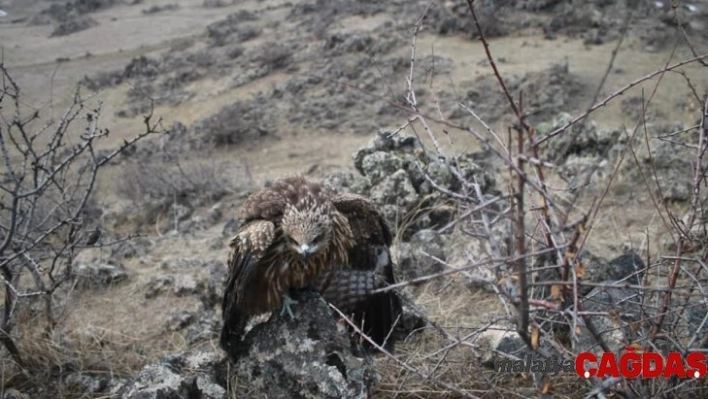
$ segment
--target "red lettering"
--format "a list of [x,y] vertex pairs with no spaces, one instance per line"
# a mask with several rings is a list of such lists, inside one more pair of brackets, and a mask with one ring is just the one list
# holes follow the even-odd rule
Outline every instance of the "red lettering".
[[669,378],[673,376],[677,376],[680,378],[686,378],[686,373],[684,367],[683,360],[680,353],[672,352],[668,354],[666,363],[663,374],[664,378]]
[[597,357],[593,353],[587,352],[582,352],[576,357],[575,364],[575,370],[577,375],[582,378],[589,378],[595,375],[598,370],[595,368],[591,367],[586,370],[584,365],[585,361],[593,363],[597,362]]
[[707,372],[706,357],[705,353],[697,352],[692,352],[687,354],[686,359],[687,364],[690,369],[688,372],[689,377],[697,378],[701,378],[705,376]]
[[617,363],[615,358],[615,354],[611,352],[604,352],[601,358],[597,373],[599,378],[603,378],[607,376],[619,377],[619,371]]
[[642,371],[641,368],[641,356],[635,352],[635,347],[627,347],[625,353],[621,355],[619,365],[622,375],[626,378],[632,379],[640,376]]
[[642,378],[655,378],[660,376],[663,368],[663,359],[660,354],[653,352],[644,352],[642,355]]

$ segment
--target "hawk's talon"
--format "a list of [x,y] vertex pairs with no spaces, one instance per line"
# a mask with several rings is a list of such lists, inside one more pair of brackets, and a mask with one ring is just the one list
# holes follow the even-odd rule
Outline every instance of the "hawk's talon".
[[294,320],[295,318],[290,305],[294,305],[299,303],[298,301],[294,300],[290,297],[291,296],[286,295],[283,298],[283,305],[280,314],[282,316],[284,316],[286,312],[290,316],[291,320]]

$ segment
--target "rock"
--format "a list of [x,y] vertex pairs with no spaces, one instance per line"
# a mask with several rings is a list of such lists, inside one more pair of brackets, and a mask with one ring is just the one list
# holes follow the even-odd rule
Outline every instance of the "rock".
[[111,394],[115,394],[126,382],[118,378],[114,378],[109,376],[95,376],[84,373],[75,372],[67,375],[64,379],[64,384],[65,388],[74,392],[82,392],[84,395],[89,394],[93,394],[97,396],[111,396]]
[[189,274],[175,276],[174,281],[174,294],[179,297],[197,294],[204,290],[204,282],[196,279],[193,275]]
[[[472,184],[479,184],[482,194],[494,191],[495,181],[490,173],[478,163],[479,154],[466,154],[453,159],[445,159],[435,154],[426,154],[416,137],[382,131],[369,143],[354,154],[354,165],[364,177],[354,176],[344,173],[332,174],[326,182],[331,187],[368,196],[377,204],[392,228],[396,230],[401,239],[406,240],[416,231],[421,229],[440,228],[448,223],[454,215],[455,207],[453,201],[441,191],[461,193],[465,188],[467,193],[473,190]],[[440,186],[443,190],[435,189]]]
[[487,349],[479,353],[480,359],[482,364],[487,367],[495,367],[495,362],[499,360],[499,356],[497,355],[497,351],[508,354],[513,354],[524,349],[525,343],[521,340],[516,332],[503,326],[492,326],[492,328],[487,329],[480,334],[475,340],[475,344],[479,345],[483,348]]
[[300,302],[293,307],[295,319],[291,321],[289,316],[282,316],[276,311],[267,322],[256,325],[246,335],[242,346],[247,355],[236,353],[229,354],[237,358],[235,368],[236,377],[251,390],[248,396],[257,397],[342,398],[365,398],[370,396],[378,380],[373,364],[369,358],[358,358],[353,355],[350,341],[347,334],[339,329],[336,320],[328,306],[319,295],[311,292],[304,292],[296,299]]
[[387,152],[377,151],[363,157],[361,165],[361,171],[363,175],[367,177],[372,185],[375,185],[405,166],[404,161],[399,157]]
[[[619,131],[599,131],[595,122],[575,123],[562,133],[547,141],[542,149],[545,159],[562,166],[572,154],[581,159],[590,159],[592,164],[599,157],[604,159],[614,145],[626,143],[626,137]],[[537,131],[540,136],[550,133],[570,122],[573,116],[564,112],[554,116],[550,122],[543,122],[538,125]]]
[[[639,325],[635,324],[644,318],[641,308],[641,298],[638,290],[626,288],[621,284],[616,286],[602,287],[596,287],[582,299],[587,312],[606,312],[608,316],[600,315],[592,316],[592,323],[612,351],[618,351],[631,342],[638,338],[636,335]],[[580,331],[577,347],[578,352],[587,351],[593,351],[597,349],[597,343],[585,324],[583,318],[578,318]],[[611,286],[613,281],[602,282]]]
[[647,267],[640,256],[633,252],[631,252],[612,259],[608,264],[609,268],[608,279],[619,281],[624,281],[630,284],[636,285],[640,285]]
[[118,284],[127,280],[128,276],[123,266],[119,264],[115,264],[108,262],[98,262],[94,263],[80,264],[74,268],[74,274],[78,281],[78,285],[88,288],[89,287],[100,287]]
[[384,208],[383,212],[387,219],[389,225],[393,227],[398,225],[405,214],[412,209],[417,202],[418,196],[407,174],[404,170],[400,169],[394,173],[385,177],[381,182],[373,187],[370,192],[370,199],[380,205],[392,205],[396,208]]
[[173,311],[165,325],[165,329],[168,331],[178,331],[183,329],[187,327],[193,323],[196,319],[196,314],[192,312],[185,310],[177,310]]
[[[582,250],[579,256],[585,267],[585,274],[581,280],[596,283],[607,281],[622,281],[622,284],[627,284],[638,285],[643,277],[645,266],[642,260],[636,253],[632,252],[625,254],[608,261],[600,257],[594,255],[586,250]],[[593,290],[593,287],[584,286],[583,291],[584,295]]]
[[[444,188],[450,187],[457,179],[453,177],[453,175],[448,165],[438,160],[434,160],[429,163],[425,169],[425,171],[432,181],[437,185]],[[433,193],[434,190],[430,182],[417,170],[412,171],[415,177],[411,179],[414,183],[419,182],[416,186],[417,191],[422,195]]]
[[146,299],[150,299],[154,298],[158,296],[165,291],[174,284],[174,276],[169,275],[167,276],[156,276],[152,277],[145,287],[145,293],[144,295]]
[[397,264],[399,269],[399,275],[408,280],[442,271],[445,267],[426,254],[433,256],[443,261],[447,260],[444,250],[444,244],[439,234],[433,230],[421,230],[414,234],[410,242],[401,243],[399,247]]
[[354,155],[354,166],[362,175],[366,176],[363,166],[363,161],[366,156],[378,151],[387,152],[393,152],[401,154],[412,154],[417,150],[421,150],[421,147],[416,137],[400,134],[396,134],[386,131],[380,131],[375,138],[370,141],[365,147],[357,151]]
[[692,198],[693,177],[695,172],[693,161],[695,154],[689,149],[683,146],[663,140],[655,139],[651,141],[651,148],[652,152],[651,156],[646,154],[642,159],[645,166],[645,173],[652,173],[655,169],[658,179],[658,183],[661,187],[664,200],[671,201],[687,201]]
[[147,365],[142,369],[137,377],[117,393],[121,399],[150,399],[183,398],[222,399],[226,397],[226,389],[221,385],[217,383],[217,376],[222,373],[221,369],[223,365],[222,356],[216,352],[193,352],[181,353],[169,356],[156,363]]
[[327,189],[339,192],[346,192],[361,195],[367,195],[370,188],[370,183],[365,177],[351,173],[351,172],[336,171],[328,174],[323,179],[323,184]]
[[[524,342],[512,328],[501,326],[493,326],[479,334],[474,340],[475,346],[485,348],[477,353],[480,362],[484,367],[501,372],[504,367],[513,366],[513,361],[522,360],[525,364],[528,360],[545,362],[548,359],[553,358],[557,360],[563,358],[562,354],[557,351],[552,344],[547,341],[545,337],[541,338],[540,345],[537,352],[530,350]],[[549,378],[553,378],[550,373],[538,372],[531,372],[530,374],[536,388],[539,389],[547,382]],[[575,365],[569,361],[568,365]],[[509,371],[514,372],[513,368]]]
[[217,339],[222,326],[222,321],[220,315],[216,313],[213,309],[203,308],[198,313],[197,319],[193,321],[188,325],[187,336],[187,341],[190,345],[201,341],[205,341],[213,339]]

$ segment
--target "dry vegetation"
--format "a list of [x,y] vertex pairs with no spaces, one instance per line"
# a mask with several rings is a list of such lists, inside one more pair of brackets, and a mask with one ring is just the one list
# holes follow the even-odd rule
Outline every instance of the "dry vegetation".
[[[0,142],[4,171],[1,175],[0,229],[3,233],[0,248],[0,281],[3,286],[3,316],[0,328],[0,341],[9,357],[3,357],[3,370],[12,370],[14,365],[27,376],[49,378],[68,365],[79,367],[85,363],[84,356],[94,352],[84,352],[87,337],[56,337],[53,330],[67,315],[67,307],[77,280],[74,257],[83,249],[94,245],[100,232],[95,226],[101,212],[95,206],[93,195],[102,169],[118,156],[126,152],[146,136],[161,132],[160,120],[146,115],[144,129],[113,150],[97,151],[95,142],[111,134],[101,123],[102,104],[93,100],[78,87],[71,106],[58,117],[42,125],[38,112],[27,109],[19,88],[4,65],[0,64],[2,124],[0,128]],[[100,339],[100,335],[89,339]]]
[[[459,193],[433,186],[457,202],[459,218],[454,221],[469,228],[458,233],[456,240],[486,240],[486,251],[471,253],[460,266],[446,263],[448,270],[399,284],[403,286],[433,279],[443,281],[426,284],[416,294],[416,303],[429,316],[432,326],[421,335],[411,337],[402,356],[388,356],[384,383],[379,397],[528,397],[544,393],[564,397],[619,395],[623,397],[673,397],[706,391],[701,380],[644,381],[616,379],[580,381],[574,374],[557,377],[501,374],[489,362],[476,355],[490,350],[484,338],[515,330],[527,348],[542,360],[551,355],[573,360],[578,353],[588,350],[622,353],[624,346],[662,353],[704,351],[708,346],[705,284],[708,280],[706,233],[706,151],[708,147],[708,93],[699,93],[691,79],[679,68],[692,63],[705,66],[706,55],[696,53],[685,32],[680,32],[695,56],[680,61],[668,60],[665,67],[629,83],[604,98],[599,97],[605,79],[612,69],[613,58],[588,110],[544,132],[529,122],[523,106],[534,92],[511,92],[498,68],[483,29],[479,26],[473,0],[467,2],[492,71],[516,121],[505,132],[497,132],[462,102],[458,106],[476,118],[483,129],[475,130],[446,120],[449,111],[438,107],[426,112],[418,108],[415,82],[424,79],[434,91],[434,69],[425,77],[414,75],[414,64],[419,54],[414,33],[408,77],[407,108],[411,116],[401,130],[409,130],[430,141],[441,158],[451,156],[440,143],[447,141],[446,128],[466,129],[506,170],[508,192],[500,198],[491,199],[481,194],[478,182],[465,180],[453,162],[447,166],[464,184]],[[581,254],[588,239],[604,232],[598,231],[609,192],[625,178],[626,163],[644,170],[634,189],[641,191],[662,223],[646,233],[648,238],[657,236],[657,230],[670,235],[672,252],[661,250],[658,244],[644,243],[649,265],[618,280],[601,283],[587,282],[589,263]],[[636,124],[614,142],[626,143],[603,169],[610,172],[596,178],[601,165],[594,164],[578,187],[558,191],[555,161],[592,145],[582,130],[589,116],[602,107],[614,105],[625,91],[650,80],[652,88],[635,103]],[[685,79],[686,90],[698,106],[694,108],[696,124],[688,128],[652,136],[645,117],[650,112],[654,94],[660,89],[661,77],[678,70]],[[687,206],[677,206],[665,192],[672,182],[659,179],[657,171],[660,155],[653,152],[655,139],[669,141],[676,151],[688,150],[692,155],[691,162],[680,169],[693,181]],[[599,312],[586,310],[582,297],[592,288],[610,289],[629,292]],[[492,266],[497,274],[491,279],[481,279],[471,271]],[[497,300],[466,288],[471,285],[485,286],[497,294]],[[626,321],[627,301],[637,306],[642,317]],[[609,339],[613,330],[621,331],[631,323],[631,334],[623,334],[619,342]],[[614,329],[598,329],[597,319],[611,319]],[[493,231],[494,226],[508,222],[506,238]],[[686,325],[687,314],[697,310],[698,323]],[[519,359],[512,354],[496,352],[497,356]],[[501,214],[493,203],[503,203]],[[486,314],[482,327],[478,314]]]
[[[479,116],[470,101],[443,101],[434,54],[424,75],[419,64],[428,51],[417,43],[422,19],[415,25],[405,71],[405,93],[390,100],[371,95],[372,99],[388,102],[388,113],[402,118],[394,134],[414,133],[429,152],[442,156],[459,187],[448,190],[420,165],[421,174],[440,195],[399,220],[397,246],[410,236],[419,215],[443,208],[455,215],[452,222],[436,230],[449,233],[452,251],[446,260],[429,256],[441,271],[397,284],[430,324],[406,338],[394,354],[385,354],[377,361],[382,380],[374,398],[464,397],[509,398],[548,396],[570,398],[591,394],[600,397],[673,397],[705,394],[705,381],[579,380],[574,374],[556,377],[498,373],[490,362],[490,351],[498,358],[510,356],[489,340],[509,332],[537,356],[560,356],[570,360],[583,350],[618,351],[624,344],[660,352],[708,349],[706,287],[708,280],[708,195],[706,189],[708,134],[708,100],[685,66],[707,67],[708,57],[692,47],[693,37],[677,21],[674,50],[663,68],[645,76],[632,77],[609,94],[604,87],[631,19],[627,19],[615,50],[597,87],[581,89],[591,100],[585,112],[543,124],[530,122],[529,108],[551,113],[523,81],[511,88],[486,35],[492,32],[478,23],[478,2],[464,1],[477,42],[465,45],[481,49],[510,121],[502,131]],[[74,262],[98,224],[91,197],[102,166],[120,161],[118,195],[131,201],[135,211],[123,215],[123,225],[139,226],[140,233],[161,235],[160,218],[180,229],[180,208],[206,208],[224,197],[237,196],[252,180],[247,170],[238,180],[225,174],[219,164],[202,164],[158,150],[136,161],[124,162],[137,156],[133,144],[151,133],[164,132],[155,116],[145,116],[145,130],[113,151],[96,152],[92,143],[110,133],[100,125],[101,106],[77,93],[71,108],[52,124],[36,126],[37,115],[23,113],[19,89],[2,66],[0,143],[5,171],[0,174],[0,265],[4,304],[0,338],[9,357],[1,359],[3,386],[47,385],[53,387],[46,397],[79,397],[82,384],[65,377],[88,371],[109,385],[114,377],[129,377],[157,356],[191,347],[180,333],[153,331],[149,346],[112,324],[108,316],[78,315],[71,308],[90,301],[98,314],[114,299],[143,295],[130,287],[111,288],[110,292],[78,290]],[[196,124],[193,148],[219,148],[251,144],[275,130],[263,98],[235,102]],[[611,243],[625,243],[642,256],[647,268],[626,275],[618,287],[634,294],[624,299],[638,309],[639,319],[620,317],[633,311],[621,306],[590,309],[583,299],[590,289],[607,289],[613,282],[588,282],[592,266],[581,254],[588,248],[605,248]],[[482,182],[464,177],[456,161],[459,155],[451,130],[470,135],[493,166],[499,193],[482,192]],[[655,94],[664,90],[684,90],[694,124],[671,131],[648,122]],[[611,107],[631,108],[635,123],[603,142],[589,135],[592,116]],[[269,50],[252,59],[266,74],[290,67],[294,51],[290,46],[265,43]],[[647,221],[639,243],[613,215],[631,203]],[[677,188],[659,169],[672,169],[676,176],[691,176],[688,189]],[[661,85],[666,75],[679,73],[685,85],[680,88]],[[184,298],[158,297],[158,306],[169,308]],[[56,328],[58,318],[81,327],[71,331]],[[674,55],[678,47],[687,48],[694,55],[678,61]],[[137,301],[114,319],[141,311]],[[249,50],[234,46],[229,55],[236,60]],[[571,158],[583,168],[583,173],[568,173]],[[622,339],[611,338],[608,323],[623,332]],[[667,154],[690,154],[680,165]],[[116,237],[102,246],[117,245],[132,237]],[[245,33],[245,41],[262,34],[254,28]],[[229,42],[214,33],[214,47]],[[625,102],[621,96],[634,88],[635,97]],[[461,114],[474,120],[472,125],[458,121]],[[590,147],[598,151],[597,158],[586,157]],[[132,94],[152,104],[145,92]],[[474,92],[466,95],[484,103]],[[117,82],[95,84],[97,89]],[[106,82],[117,77],[103,74]],[[211,65],[202,58],[201,68]]]

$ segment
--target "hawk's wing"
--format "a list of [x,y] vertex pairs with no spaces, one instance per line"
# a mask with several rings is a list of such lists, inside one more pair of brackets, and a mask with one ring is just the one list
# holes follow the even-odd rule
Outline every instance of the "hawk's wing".
[[243,333],[249,316],[266,311],[272,300],[270,283],[265,275],[267,268],[260,266],[261,260],[269,258],[272,251],[271,247],[275,240],[275,226],[272,222],[264,220],[255,220],[242,226],[237,234],[229,243],[230,249],[228,260],[229,276],[227,280],[222,303],[222,316],[223,324],[220,340],[221,347],[229,353],[234,343],[240,342]]
[[392,241],[392,234],[383,216],[376,208],[374,203],[363,197],[352,194],[337,194],[331,200],[336,209],[348,219],[355,241],[349,256],[349,268],[331,271],[318,280],[318,284],[324,298],[346,314],[353,315],[352,321],[378,344],[390,351],[394,348],[391,333],[402,312],[401,300],[395,290],[372,294],[372,291],[395,283],[390,252]]
[[[387,223],[372,201],[358,195],[341,193],[332,197],[332,202],[335,208],[348,219],[354,237],[355,243],[350,252],[349,259],[352,269],[373,270],[384,272],[383,267],[390,263],[390,259],[381,259],[389,255],[389,248],[392,243],[392,235]],[[390,279],[394,278],[391,273]]]

